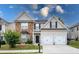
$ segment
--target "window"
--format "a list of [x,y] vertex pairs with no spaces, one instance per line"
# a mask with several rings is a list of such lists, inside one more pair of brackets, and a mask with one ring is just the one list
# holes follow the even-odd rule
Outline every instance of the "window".
[[40,28],[40,24],[35,24],[35,25],[34,29],[39,30]]
[[0,24],[0,32],[2,30],[2,26]]
[[77,26],[77,32],[79,30],[79,26]]
[[4,40],[3,39],[3,36],[0,36],[0,41]]
[[57,28],[57,22],[52,22],[54,23],[50,22],[50,28]]
[[51,27],[50,25],[51,28],[55,28],[55,22],[51,22]]
[[27,34],[21,34],[21,42],[27,42],[28,38],[29,40],[29,35]]
[[21,23],[21,29],[28,29],[28,23]]

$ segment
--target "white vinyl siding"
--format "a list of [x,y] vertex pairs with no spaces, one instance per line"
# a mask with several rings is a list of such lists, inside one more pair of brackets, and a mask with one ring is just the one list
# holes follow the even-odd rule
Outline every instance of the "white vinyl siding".
[[5,25],[1,25],[1,29],[0,32],[5,32]]

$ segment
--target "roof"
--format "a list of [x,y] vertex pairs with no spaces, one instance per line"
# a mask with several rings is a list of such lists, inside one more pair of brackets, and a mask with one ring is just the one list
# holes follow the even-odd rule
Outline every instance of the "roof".
[[40,30],[66,30],[66,28],[43,28]]
[[47,22],[47,20],[35,20],[36,23],[43,23]]
[[62,22],[60,18],[56,16],[51,16],[53,17],[50,17],[46,23],[45,23],[43,27],[45,27],[50,21],[54,19],[58,21],[61,25],[69,31],[69,30],[66,25]]
[[7,25],[8,22],[2,18],[0,18],[0,23],[6,23]]
[[79,22],[75,24],[70,27],[71,28],[73,28],[79,26]]
[[19,22],[23,22],[27,20],[16,20],[24,14],[26,14],[26,16],[27,16],[32,20],[33,20],[33,16],[32,18],[27,12],[23,11],[24,12],[20,12],[19,15],[16,16],[15,23],[16,21]]

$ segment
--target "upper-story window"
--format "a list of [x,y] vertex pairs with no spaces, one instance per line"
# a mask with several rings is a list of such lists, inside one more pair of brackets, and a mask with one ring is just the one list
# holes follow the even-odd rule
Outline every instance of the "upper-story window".
[[28,29],[28,23],[21,23],[21,29]]
[[39,30],[40,28],[40,24],[35,24],[34,29]]
[[57,28],[57,22],[52,23],[51,21],[50,23],[50,28]]
[[2,29],[2,25],[0,25],[0,32]]
[[77,32],[79,30],[79,26],[77,26]]

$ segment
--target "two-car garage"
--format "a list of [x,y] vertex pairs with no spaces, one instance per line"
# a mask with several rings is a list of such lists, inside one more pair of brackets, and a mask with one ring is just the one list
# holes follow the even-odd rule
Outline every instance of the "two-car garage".
[[40,39],[41,44],[67,44],[67,31],[65,30],[41,30],[41,41]]

